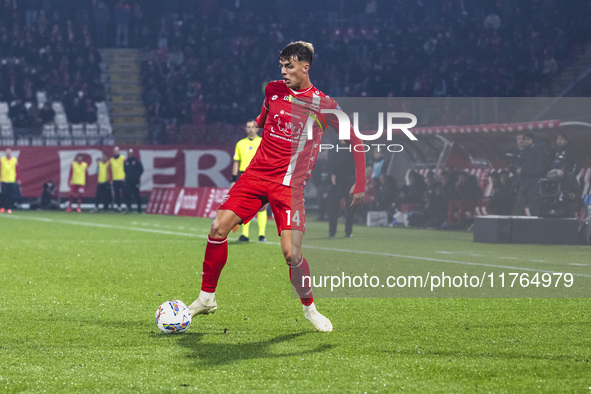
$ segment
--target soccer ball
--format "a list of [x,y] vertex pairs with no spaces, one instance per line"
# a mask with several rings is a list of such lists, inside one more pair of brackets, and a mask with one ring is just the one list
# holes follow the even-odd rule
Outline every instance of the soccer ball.
[[169,300],[159,306],[155,314],[155,321],[160,331],[167,334],[172,333],[181,333],[186,331],[189,327],[191,323],[191,316],[188,308],[181,300]]

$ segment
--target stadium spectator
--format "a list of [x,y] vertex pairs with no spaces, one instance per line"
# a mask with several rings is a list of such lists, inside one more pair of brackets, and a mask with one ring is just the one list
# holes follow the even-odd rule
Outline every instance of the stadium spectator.
[[554,156],[552,164],[552,169],[563,169],[568,172],[576,175],[581,168],[581,161],[577,154],[570,144],[568,138],[564,133],[560,133],[556,138],[556,143],[557,147]]
[[440,226],[445,221],[447,212],[447,207],[451,196],[446,196],[447,190],[444,188],[449,188],[453,190],[450,174],[444,172],[441,177],[442,181],[441,183],[437,181],[433,172],[429,172],[425,178],[425,182],[427,186],[425,194],[425,205],[423,213],[423,219],[425,227],[436,228]]
[[109,25],[111,18],[110,11],[107,6],[103,0],[92,0],[92,8],[95,21],[94,25],[95,29],[95,36],[94,36],[97,47],[105,47],[107,44],[107,34]]
[[82,154],[77,154],[74,161],[71,165],[68,180],[68,185],[70,188],[70,192],[68,200],[68,206],[65,212],[71,212],[72,210],[74,197],[75,199],[76,197],[78,206],[76,210],[79,214],[81,211],[82,198],[84,194],[88,175],[88,164],[85,162]]
[[424,194],[426,190],[426,186],[424,178],[416,171],[410,171],[408,175],[408,184],[403,186],[400,191],[398,198],[400,204],[410,204],[415,206],[414,209],[419,209],[422,207],[424,200]]
[[53,122],[55,118],[55,112],[52,106],[52,102],[50,101],[46,101],[43,105],[39,112],[39,119],[42,125],[48,124]]
[[0,158],[0,175],[2,202],[0,206],[0,213],[6,213],[11,214],[14,207],[14,200],[13,198],[15,190],[14,189],[21,183],[19,171],[19,166],[18,159],[12,155],[12,149],[6,148],[4,156]]
[[374,203],[373,201],[372,207],[377,210],[383,210],[391,212],[396,204],[396,199],[398,195],[398,187],[395,179],[389,176],[385,172],[381,172],[378,179],[374,180],[375,190],[376,188]]
[[493,188],[492,193],[489,199],[489,205],[492,215],[511,215],[513,208],[513,201],[514,197],[513,190],[513,185],[508,171],[504,170],[497,173],[495,172],[490,174],[490,178],[492,183]]
[[30,125],[30,121],[26,107],[21,99],[16,99],[10,106],[8,115],[12,122],[14,128],[25,128]]
[[129,27],[131,16],[131,12],[130,5],[124,0],[119,0],[114,10],[114,19],[116,26],[116,47],[127,47],[129,44]]
[[479,199],[482,195],[476,176],[468,174],[469,173],[463,171],[459,173],[458,180],[456,184],[456,198],[451,199],[448,204],[447,220],[442,227],[445,228],[460,228],[465,227],[470,224],[470,220],[474,217],[474,210]]
[[140,182],[144,169],[141,161],[137,158],[133,149],[128,149],[128,157],[124,160],[125,183],[125,193],[126,197],[127,213],[132,213],[132,204],[135,200],[137,204],[137,209],[138,213],[142,213],[140,190]]
[[344,209],[345,221],[345,237],[350,239],[353,235],[353,230],[354,214],[353,210],[347,202],[350,189],[355,183],[355,163],[350,152],[348,146],[344,141],[340,141],[334,150],[330,150],[328,163],[330,176],[330,184],[328,194],[328,201],[330,201],[328,207],[329,229],[329,237],[334,238],[337,232],[337,225],[341,210]]
[[[259,147],[262,140],[258,135],[258,127],[255,120],[251,120],[246,123],[245,128],[247,136],[237,143],[235,148],[234,161],[232,170],[231,187],[235,184],[238,179],[247,168]],[[265,235],[266,233],[267,215],[267,205],[265,204],[257,214],[257,218],[259,229],[259,242],[267,242]],[[250,222],[242,225],[242,233],[238,240],[240,242],[250,242],[249,234]]]
[[523,144],[525,147],[521,156],[520,162],[515,170],[520,179],[520,184],[514,208],[513,215],[525,215],[525,207],[528,206],[532,216],[538,216],[539,210],[539,199],[536,190],[539,181],[544,174],[544,159],[543,148],[541,142],[535,141],[532,133],[526,133],[523,137]]
[[123,208],[122,205],[124,196],[125,184],[125,172],[124,167],[125,157],[120,154],[120,150],[118,146],[115,146],[113,150],[113,155],[109,161],[109,166],[111,174],[110,178],[114,197],[114,203],[117,207],[118,211],[121,212]]
[[312,179],[317,191],[317,196],[319,200],[318,213],[317,221],[324,221],[327,215],[328,201],[328,193],[330,186],[330,175],[328,171],[328,161],[325,157],[321,159],[321,156],[326,155],[326,152],[321,152],[312,175]]
[[94,211],[97,212],[101,204],[104,211],[109,210],[112,198],[111,191],[110,183],[109,170],[110,161],[106,154],[103,153],[102,156],[97,158],[97,187],[95,201],[95,207]]
[[31,203],[30,207],[32,210],[39,209],[53,209],[51,210],[59,209],[59,191],[57,186],[54,181],[50,179],[46,182],[43,185],[42,193],[40,198]]
[[549,181],[556,182],[560,187],[560,196],[558,197],[558,201],[561,207],[563,216],[566,217],[576,217],[577,212],[581,201],[580,194],[581,196],[581,188],[575,176],[571,173],[565,171],[564,168],[550,170],[546,176]]

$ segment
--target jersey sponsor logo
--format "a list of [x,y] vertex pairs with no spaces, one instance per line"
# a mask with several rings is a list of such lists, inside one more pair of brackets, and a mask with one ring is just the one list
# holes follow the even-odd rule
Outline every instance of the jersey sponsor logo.
[[284,101],[287,101],[297,105],[306,106],[307,104],[305,101],[301,100],[298,99],[291,95],[287,95],[285,96],[284,97]]
[[280,110],[280,114],[284,115],[284,114],[293,118],[300,119],[301,119],[301,117],[295,114],[293,114],[284,110]]

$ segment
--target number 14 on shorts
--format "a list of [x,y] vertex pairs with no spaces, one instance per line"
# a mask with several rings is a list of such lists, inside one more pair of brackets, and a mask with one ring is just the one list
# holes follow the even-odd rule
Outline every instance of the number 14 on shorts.
[[292,217],[291,212],[291,210],[286,210],[287,220],[287,225],[290,226],[292,221],[298,226],[300,226],[300,211],[298,210],[295,211]]

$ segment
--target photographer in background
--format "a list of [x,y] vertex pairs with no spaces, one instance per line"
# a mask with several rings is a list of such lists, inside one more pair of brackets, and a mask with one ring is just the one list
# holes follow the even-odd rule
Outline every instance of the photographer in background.
[[562,170],[575,175],[580,171],[581,167],[581,161],[576,153],[570,144],[568,138],[564,133],[559,133],[556,139],[557,146],[552,165],[552,169],[562,169]]
[[578,182],[575,176],[571,173],[567,171],[563,168],[550,170],[543,181],[555,183],[556,197],[552,200],[546,201],[542,200],[541,209],[544,215],[550,214],[554,212],[554,215],[558,217],[575,217],[579,207],[581,190]]
[[516,164],[516,168],[515,173],[519,176],[520,184],[513,213],[515,215],[525,215],[525,207],[528,206],[532,216],[539,216],[539,198],[536,189],[539,181],[544,175],[544,156],[542,143],[534,140],[533,133],[526,133],[523,137],[523,143],[525,147],[522,152],[520,159]]

